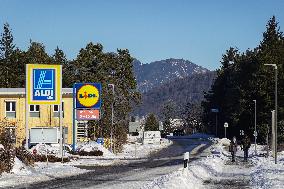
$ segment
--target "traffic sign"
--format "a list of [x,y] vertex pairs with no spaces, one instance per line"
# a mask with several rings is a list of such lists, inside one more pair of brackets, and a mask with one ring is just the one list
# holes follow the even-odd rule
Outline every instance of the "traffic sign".
[[62,70],[62,66],[60,65],[55,65],[33,64],[27,64],[26,67],[26,73],[27,71],[26,78],[26,88],[28,104],[60,104],[61,98],[62,79],[61,76]]
[[210,112],[217,113],[219,112],[219,110],[215,108],[210,110],[212,111]]
[[77,83],[75,84],[76,94],[76,109],[87,109],[85,108],[92,109],[100,109],[101,105],[101,88],[102,88],[100,83]]
[[226,121],[224,124],[224,127],[228,128],[226,127],[228,127],[228,123]]

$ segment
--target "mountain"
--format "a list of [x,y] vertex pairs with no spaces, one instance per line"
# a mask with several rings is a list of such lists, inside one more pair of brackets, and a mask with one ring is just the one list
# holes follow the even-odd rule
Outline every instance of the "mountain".
[[134,67],[134,71],[136,78],[138,86],[139,91],[143,93],[144,93],[151,90],[151,89],[168,82],[178,78],[184,78],[188,76],[190,76],[194,74],[205,73],[209,71],[208,69],[202,67],[195,64],[190,61],[182,59],[175,59],[171,58],[171,59],[162,60],[153,62],[148,64],[143,64],[139,61],[135,59],[133,63]]
[[[201,70],[189,76],[182,78],[177,78],[171,81],[169,81],[156,87],[154,87],[150,90],[142,94],[142,103],[134,110],[133,115],[139,115],[141,116],[146,115],[151,112],[161,117],[163,107],[166,103],[170,101],[174,104],[175,110],[176,115],[180,115],[180,114],[187,103],[199,103],[203,100],[204,96],[204,92],[209,91],[214,80],[216,76],[216,72],[212,71],[208,71],[204,72],[202,68]],[[196,68],[200,69],[199,67]]]

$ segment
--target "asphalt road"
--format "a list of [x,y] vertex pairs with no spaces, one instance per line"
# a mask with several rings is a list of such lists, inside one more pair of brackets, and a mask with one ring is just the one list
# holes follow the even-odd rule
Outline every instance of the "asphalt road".
[[118,188],[122,189],[127,188],[140,188],[154,179],[163,175],[171,173],[179,168],[183,167],[183,153],[189,151],[189,152],[201,144],[207,144],[190,157],[190,161],[200,158],[200,155],[203,150],[211,144],[207,140],[189,139],[173,139],[173,144],[167,148],[153,154],[148,158],[136,160],[132,160],[129,164],[109,166],[80,166],[79,168],[91,170],[89,172],[74,176],[62,178],[55,178],[49,181],[31,184],[23,186],[13,187],[14,188],[29,188],[27,189],[36,188],[46,189],[65,188],[71,189],[86,188]]

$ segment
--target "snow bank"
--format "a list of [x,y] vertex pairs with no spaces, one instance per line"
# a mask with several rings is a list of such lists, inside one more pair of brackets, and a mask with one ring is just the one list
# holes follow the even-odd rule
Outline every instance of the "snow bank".
[[189,171],[186,171],[181,169],[171,174],[162,176],[156,179],[152,182],[142,187],[142,189],[158,189],[162,188],[167,189],[189,189],[187,188],[196,189],[201,187],[202,182]]
[[16,157],[14,159],[14,165],[12,170],[11,171],[12,174],[25,175],[31,174],[32,173],[31,169],[22,162]]
[[102,145],[97,143],[98,142],[92,141],[89,142],[81,144],[79,144],[77,149],[79,150],[77,151],[82,151],[89,152],[97,150],[99,150],[103,152],[103,157],[112,157],[116,156],[112,153]]
[[57,155],[61,154],[59,152],[59,145],[58,147],[56,146],[52,146],[44,144],[37,144],[37,145],[32,147],[30,150],[31,154],[32,153],[36,150],[36,154],[43,155],[47,154],[46,153],[50,155]]
[[[284,182],[284,152],[278,153],[278,163],[274,165],[274,161],[273,157],[266,158],[261,155],[266,153],[264,146],[258,145],[256,146],[258,155],[254,155],[255,151],[254,145],[252,145],[249,151],[249,163],[245,164],[240,163],[229,164],[231,155],[228,151],[227,147],[230,143],[230,140],[226,139],[220,139],[212,138],[211,140],[214,144],[210,149],[211,155],[193,162],[189,164],[188,169],[181,169],[171,174],[160,177],[144,186],[145,189],[156,188],[195,188],[210,188],[210,185],[203,184],[207,181],[216,180],[216,181],[232,179],[232,180],[237,179],[241,180],[244,178],[248,179],[250,187],[257,189],[283,188]],[[243,152],[239,147],[236,155],[239,159],[236,161],[242,161],[243,156]]]

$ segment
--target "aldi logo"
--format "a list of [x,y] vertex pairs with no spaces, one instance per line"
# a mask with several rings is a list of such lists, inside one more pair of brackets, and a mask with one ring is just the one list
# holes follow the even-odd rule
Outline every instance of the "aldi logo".
[[34,69],[33,72],[33,100],[55,100],[55,93],[56,89],[54,88],[55,84],[55,69]]
[[26,89],[28,100],[28,104],[60,104],[61,96],[61,72],[62,66],[60,65],[51,65],[31,64],[27,64],[26,69],[27,74],[25,75],[27,76],[26,81]]

